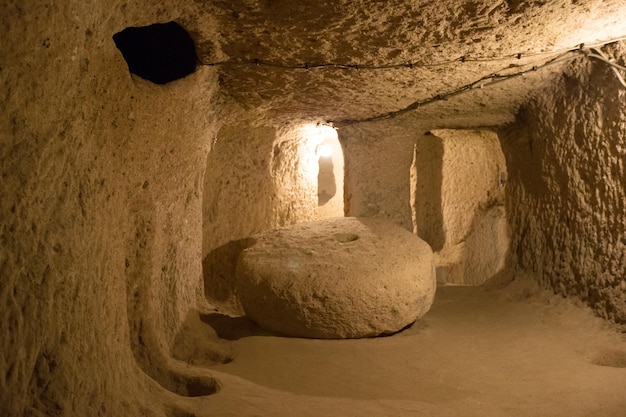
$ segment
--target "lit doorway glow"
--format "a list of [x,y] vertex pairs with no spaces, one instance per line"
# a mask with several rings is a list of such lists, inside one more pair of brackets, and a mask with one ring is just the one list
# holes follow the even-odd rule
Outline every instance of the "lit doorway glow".
[[344,164],[343,153],[336,130],[329,126],[320,126],[316,127],[319,137],[319,142],[316,148],[316,155],[318,159],[319,168],[318,175],[318,218],[340,217],[344,216],[343,190],[344,174]]

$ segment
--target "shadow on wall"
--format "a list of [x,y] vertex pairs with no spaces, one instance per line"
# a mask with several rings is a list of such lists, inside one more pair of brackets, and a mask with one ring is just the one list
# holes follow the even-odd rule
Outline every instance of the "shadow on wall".
[[[234,358],[234,353],[232,344],[218,333],[212,323],[206,320],[206,317],[218,315],[214,313],[209,314],[203,313],[195,309],[191,309],[188,313],[176,336],[172,345],[171,354],[175,358],[191,365],[207,367],[222,364],[230,363]],[[243,318],[239,319],[231,319],[243,322]]]
[[226,126],[218,131],[211,151],[208,156],[204,180],[202,230],[203,242],[202,257],[204,293],[209,302],[230,313],[236,313],[240,308],[234,294],[234,274],[237,257],[248,243],[248,237],[273,226],[273,199],[275,186],[270,170],[270,163],[273,153],[274,142],[277,134],[275,129],[264,127],[253,128]]
[[204,293],[209,303],[218,308],[221,313],[234,315],[243,314],[235,290],[235,269],[239,254],[254,242],[250,236],[273,228],[317,219],[317,196],[318,159],[315,147],[320,141],[310,139],[309,135],[316,131],[315,126],[297,127],[281,130],[271,127],[228,125],[219,130],[208,158],[204,177],[202,246]]
[[504,268],[509,245],[509,241],[504,202],[504,183],[506,176],[506,164],[497,135],[493,132],[481,131],[437,130],[415,146],[414,160],[411,170],[411,202],[415,232],[430,244],[436,254],[435,260],[438,284],[480,285]]
[[232,241],[213,250],[203,259],[203,271],[205,296],[214,303],[220,306],[221,310],[230,314],[242,314],[242,310],[235,291],[235,280],[234,280],[238,258],[242,251],[251,246],[254,242],[254,238],[246,238]]
[[411,208],[412,212],[413,231],[430,245],[434,252],[440,251],[443,247],[445,241],[442,206],[443,158],[443,141],[438,137],[431,134],[425,134],[414,148],[413,160],[410,171]]

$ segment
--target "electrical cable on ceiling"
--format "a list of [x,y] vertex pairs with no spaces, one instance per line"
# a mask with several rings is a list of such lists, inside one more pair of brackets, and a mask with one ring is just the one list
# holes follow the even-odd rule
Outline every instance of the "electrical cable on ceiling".
[[249,61],[227,61],[204,64],[210,66],[242,65],[253,64],[257,66],[265,66],[284,69],[302,69],[307,70],[316,68],[359,69],[373,70],[403,68],[423,68],[447,65],[457,62],[490,62],[511,59],[520,59],[524,58],[559,54],[540,65],[534,65],[529,68],[512,73],[503,73],[517,66],[511,65],[496,72],[484,76],[474,81],[447,92],[441,93],[426,99],[416,101],[401,109],[362,119],[346,119],[326,122],[321,124],[335,128],[367,122],[390,119],[417,109],[423,106],[447,99],[478,88],[482,88],[513,78],[523,76],[528,73],[534,72],[567,59],[571,59],[571,55],[580,54],[602,61],[609,64],[622,86],[626,87],[626,82],[618,70],[626,71],[626,66],[619,65],[607,57],[597,48],[615,42],[626,40],[626,36],[588,45],[583,43],[573,47],[556,51],[527,54],[518,53],[502,57],[469,58],[465,56],[452,60],[426,64],[417,62],[400,64],[393,64],[374,66],[330,63],[324,64],[318,64],[286,65],[273,62],[267,62],[256,59]]
[[[551,51],[530,53],[517,53],[501,56],[479,56],[475,57],[463,55],[458,58],[428,63],[418,61],[410,62],[374,65],[336,63],[317,63],[287,64],[276,62],[262,60],[258,58],[250,59],[239,59],[199,64],[206,66],[244,66],[248,65],[269,67],[283,69],[308,70],[325,68],[347,70],[383,70],[407,68],[411,69],[436,67],[453,64],[458,62],[462,63],[477,62],[493,62],[506,60],[528,58],[566,53],[580,48],[581,45]],[[594,48],[603,46],[610,43],[626,40],[626,37],[621,37],[586,45],[585,48]]]
[[513,78],[521,76],[531,72],[535,72],[541,69],[569,58],[568,56],[578,51],[568,51],[559,55],[540,65],[535,65],[529,68],[514,73],[504,74],[501,72],[511,68],[506,68],[497,72],[486,75],[472,82],[447,92],[438,94],[427,99],[416,101],[401,109],[362,119],[348,119],[333,121],[328,121],[327,124],[334,127],[342,127],[360,123],[390,119],[395,117],[417,109],[421,107],[435,102],[442,101],[469,91],[475,88],[483,88],[490,85]]
[[582,54],[588,57],[598,59],[610,65],[613,71],[622,85],[626,88],[626,82],[618,70],[626,71],[626,66],[619,65],[612,60],[606,57],[602,52],[595,48],[587,48],[582,44],[576,49],[569,50],[551,59],[540,65],[536,65],[531,67],[514,73],[504,74],[502,72],[509,68],[484,76],[470,83],[447,92],[438,94],[427,99],[416,101],[401,109],[362,119],[347,119],[327,122],[328,126],[337,127],[347,126],[360,123],[390,119],[395,117],[417,109],[421,107],[438,101],[445,100],[469,91],[477,87],[481,88],[516,77],[523,76],[528,73],[537,71],[546,67],[571,58],[575,54]]
[[626,82],[618,70],[626,71],[626,66],[623,66],[616,63],[611,59],[607,58],[599,49],[595,48],[589,48],[590,53],[585,54],[589,57],[597,59],[606,63],[610,66],[617,78],[621,85],[626,88]]

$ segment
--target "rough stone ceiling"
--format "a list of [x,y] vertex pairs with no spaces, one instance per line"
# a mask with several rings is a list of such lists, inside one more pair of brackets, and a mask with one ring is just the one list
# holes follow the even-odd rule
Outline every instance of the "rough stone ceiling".
[[[513,72],[539,66],[557,55],[551,52],[567,50],[582,43],[589,44],[626,36],[626,1],[622,0],[403,0],[383,1],[361,0],[248,0],[238,1],[218,0],[206,4],[207,12],[215,14],[219,23],[219,38],[216,46],[199,56],[203,63],[219,63],[221,85],[225,95],[252,119],[270,119],[281,122],[307,120],[314,121],[362,119],[401,109],[415,102],[448,92],[495,72]],[[566,62],[580,55],[570,54],[568,59],[535,72],[434,103],[402,116],[403,123],[438,121],[437,125],[472,126],[497,125],[511,120],[518,106],[529,92],[551,82]],[[286,66],[333,64],[359,65],[361,69],[328,67],[308,69],[290,69],[254,64],[255,60]],[[442,65],[409,68],[404,64],[447,63]],[[368,69],[364,66],[384,66],[398,63],[400,68]]]

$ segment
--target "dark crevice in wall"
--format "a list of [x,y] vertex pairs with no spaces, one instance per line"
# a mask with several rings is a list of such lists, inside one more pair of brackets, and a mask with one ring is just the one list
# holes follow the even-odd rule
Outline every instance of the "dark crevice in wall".
[[140,27],[129,27],[114,35],[113,39],[117,47],[121,52],[129,67],[131,73],[157,84],[163,84],[183,78],[195,72],[198,61],[194,43],[187,31],[174,21],[169,23],[156,24]]

